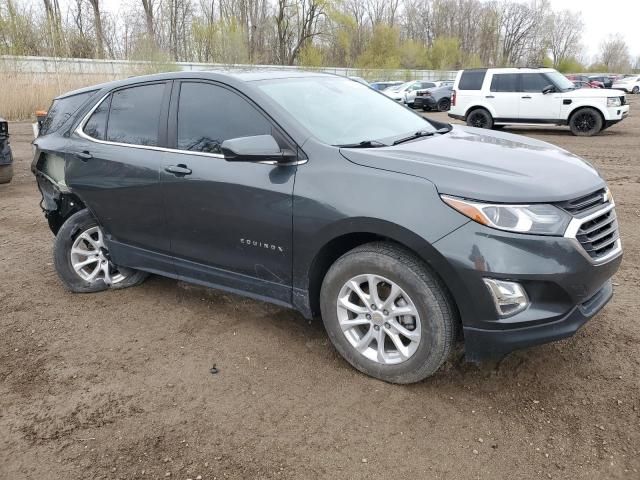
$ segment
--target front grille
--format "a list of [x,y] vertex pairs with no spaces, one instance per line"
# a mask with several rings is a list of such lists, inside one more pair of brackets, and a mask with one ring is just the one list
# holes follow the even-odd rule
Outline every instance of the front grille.
[[601,258],[607,255],[617,247],[619,237],[618,224],[614,208],[594,218],[583,223],[576,234],[577,239],[589,256],[595,259]]
[[603,204],[606,203],[605,194],[606,192],[604,188],[584,196],[571,200],[559,203],[558,206],[573,215],[579,215]]

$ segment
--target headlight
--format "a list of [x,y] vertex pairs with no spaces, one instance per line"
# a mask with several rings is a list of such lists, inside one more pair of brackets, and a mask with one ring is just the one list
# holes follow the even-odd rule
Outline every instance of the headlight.
[[619,97],[608,97],[607,100],[607,106],[610,107],[617,107],[621,106],[621,101]]
[[571,220],[571,215],[552,205],[546,204],[514,205],[484,203],[475,201],[464,200],[459,198],[442,195],[443,201],[456,210],[474,221],[493,228],[520,233],[562,236]]

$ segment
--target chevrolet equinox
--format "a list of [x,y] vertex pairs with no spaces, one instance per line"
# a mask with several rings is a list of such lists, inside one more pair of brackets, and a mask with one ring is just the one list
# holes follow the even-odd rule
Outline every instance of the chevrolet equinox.
[[520,136],[428,120],[358,82],[332,75],[286,72],[245,72],[241,73],[183,72],[133,78],[78,90],[56,98],[36,140],[32,168],[42,195],[42,207],[54,236],[54,265],[64,285],[73,292],[93,292],[139,285],[150,272],[294,308],[308,318],[321,316],[332,344],[349,363],[366,374],[394,383],[413,383],[433,374],[446,361],[456,341],[462,338],[468,361],[503,356],[513,350],[571,336],[612,298],[612,278],[623,258],[613,199],[605,183],[593,167],[575,155],[547,143]]

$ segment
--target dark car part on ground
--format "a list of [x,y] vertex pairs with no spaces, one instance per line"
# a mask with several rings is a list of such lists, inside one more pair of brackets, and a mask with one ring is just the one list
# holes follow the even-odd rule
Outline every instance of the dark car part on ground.
[[13,157],[10,144],[8,122],[0,117],[0,184],[5,184],[10,182],[13,177]]
[[310,319],[321,314],[331,342],[349,363],[365,373],[390,382],[411,383],[434,373],[446,359],[456,338],[464,338],[466,357],[473,361],[502,356],[513,350],[570,336],[612,298],[610,280],[623,258],[614,206],[604,181],[590,165],[547,143],[505,133],[479,130],[427,120],[368,88],[344,78],[312,73],[248,72],[233,75],[191,71],[134,78],[80,90],[56,99],[38,139],[32,167],[42,194],[42,207],[55,235],[55,268],[70,291],[85,292],[136,285],[153,273],[240,294],[296,309]]

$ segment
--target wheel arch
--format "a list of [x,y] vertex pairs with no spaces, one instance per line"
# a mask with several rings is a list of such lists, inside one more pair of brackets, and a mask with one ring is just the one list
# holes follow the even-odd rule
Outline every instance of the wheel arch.
[[606,116],[605,114],[598,106],[586,104],[582,104],[577,106],[571,110],[567,118],[567,124],[569,124],[572,118],[579,110],[587,108],[592,109],[598,112],[600,115],[603,122],[603,126],[606,121]]
[[482,109],[488,112],[494,120],[496,117],[495,112],[496,111],[489,106],[484,104],[476,104],[467,108],[467,109],[464,116],[465,121],[470,113],[474,110],[478,109]]
[[[459,304],[457,297],[463,293],[456,293],[452,286],[458,284],[454,270],[446,259],[427,241],[404,227],[386,221],[370,219],[348,220],[350,228],[331,235],[323,236],[323,240],[319,242],[314,254],[304,270],[303,279],[306,283],[302,289],[306,297],[303,305],[296,305],[308,318],[319,316],[320,311],[319,302],[322,283],[330,267],[336,260],[349,251],[363,244],[379,241],[394,243],[423,261],[426,265],[444,284],[456,310]],[[294,304],[298,303],[294,297]]]

